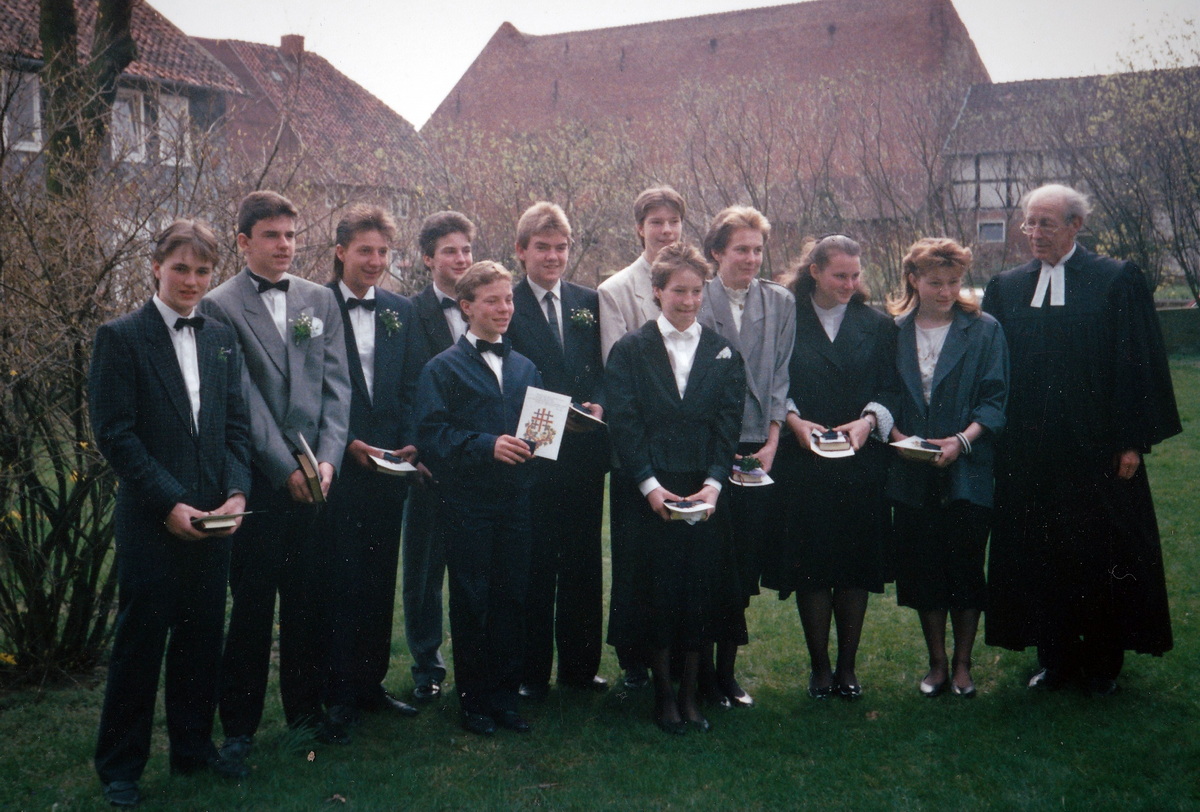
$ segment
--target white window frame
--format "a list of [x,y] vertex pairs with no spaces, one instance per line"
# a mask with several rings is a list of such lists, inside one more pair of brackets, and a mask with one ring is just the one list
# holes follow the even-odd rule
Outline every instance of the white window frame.
[[[2,84],[0,103],[7,108],[2,122],[4,142],[8,147],[19,151],[34,152],[40,151],[43,145],[41,97],[40,80],[37,74],[5,70],[0,72],[0,80]],[[24,137],[18,138],[12,134],[13,122],[8,112],[13,102],[12,98],[19,89],[23,93],[29,94],[32,102],[33,130]]]
[[[1007,238],[1007,223],[1002,220],[982,220],[977,222],[977,242],[984,244],[1002,244],[1006,242]],[[984,238],[984,231],[985,227],[993,227],[997,225],[1000,229],[1000,234],[999,239]]]
[[163,92],[157,97],[156,129],[159,153],[164,163],[174,165],[179,157],[181,165],[190,166],[192,153],[190,103],[187,97]]
[[[140,91],[124,88],[118,88],[112,111],[110,142],[114,158],[138,162],[145,162],[147,155],[147,126],[144,94]],[[118,122],[119,108],[126,102],[129,106],[131,135],[123,132]]]

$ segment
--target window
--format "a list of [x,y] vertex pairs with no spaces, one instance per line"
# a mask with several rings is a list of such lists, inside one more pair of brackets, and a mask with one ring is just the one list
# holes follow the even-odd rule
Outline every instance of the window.
[[0,109],[3,115],[2,135],[5,147],[25,151],[39,151],[42,145],[40,84],[36,74],[4,71],[0,73]]
[[993,222],[979,222],[977,225],[977,234],[978,242],[983,243],[1004,243],[1006,238],[1006,224],[1002,221],[997,221]]
[[191,163],[191,129],[188,98],[164,93],[158,97],[157,114],[157,129],[159,152],[165,163],[187,165]]
[[116,160],[143,161],[147,158],[144,101],[143,93],[122,88],[117,92],[112,111],[111,135],[113,156]]

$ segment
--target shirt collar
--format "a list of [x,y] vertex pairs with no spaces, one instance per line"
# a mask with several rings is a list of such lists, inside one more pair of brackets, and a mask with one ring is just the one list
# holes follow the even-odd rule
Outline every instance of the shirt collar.
[[682,331],[677,330],[664,315],[660,315],[656,321],[661,334],[665,337],[672,335],[680,335],[686,338],[698,339],[701,332],[701,326],[699,321],[694,321],[686,330]]
[[1076,252],[1078,248],[1078,243],[1073,243],[1071,250],[1061,258],[1057,264],[1051,265],[1042,260],[1041,267],[1043,268],[1047,268],[1051,269],[1064,266]]
[[364,297],[359,297],[355,294],[351,290],[342,279],[338,279],[338,286],[345,301],[352,299],[370,300],[374,299],[376,294],[375,286],[371,286]]
[[550,289],[546,289],[534,282],[531,277],[525,276],[538,302],[543,302],[546,292],[552,292],[557,299],[561,302],[561,279],[555,281],[555,285]]
[[151,298],[161,316],[168,327],[173,329],[178,318],[191,318],[195,313],[195,307],[188,314],[179,314],[160,299],[157,293]]

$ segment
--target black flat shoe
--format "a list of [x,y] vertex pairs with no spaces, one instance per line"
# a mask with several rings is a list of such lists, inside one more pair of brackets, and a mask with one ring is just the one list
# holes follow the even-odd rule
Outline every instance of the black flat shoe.
[[831,698],[838,691],[835,682],[822,687],[815,687],[815,677],[810,675],[807,691],[810,698],[821,700]]
[[[922,679],[919,684],[919,690],[922,696],[929,698],[934,698],[943,694],[949,683],[949,679],[936,683],[927,682],[927,679]],[[954,688],[956,694],[958,689]]]
[[960,687],[957,685],[952,685],[951,690],[954,695],[966,699],[970,699],[975,697],[977,693],[976,686],[972,683],[971,685],[964,687]]
[[734,680],[720,688],[726,703],[721,703],[726,707],[752,708],[755,704],[753,698]]
[[863,689],[861,685],[857,683],[844,684],[839,683],[837,687],[838,695],[843,699],[850,701],[859,700],[863,694]]
[[625,688],[631,690],[642,690],[650,686],[650,678],[648,672],[645,668],[636,667],[626,670],[623,682]]

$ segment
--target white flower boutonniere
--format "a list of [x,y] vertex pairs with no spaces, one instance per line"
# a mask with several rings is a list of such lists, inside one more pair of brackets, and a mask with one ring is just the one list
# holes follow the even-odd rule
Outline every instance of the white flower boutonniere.
[[596,318],[594,312],[587,308],[572,308],[570,315],[570,319],[572,323],[584,327],[596,325]]
[[378,314],[378,320],[389,337],[399,331],[402,327],[402,323],[397,312],[391,309],[383,309]]
[[716,360],[726,360],[732,358],[732,353],[730,347],[724,347],[716,356]]
[[324,331],[323,321],[319,318],[314,316],[310,313],[302,313],[298,318],[291,321],[294,341],[298,345],[305,340],[322,336]]

